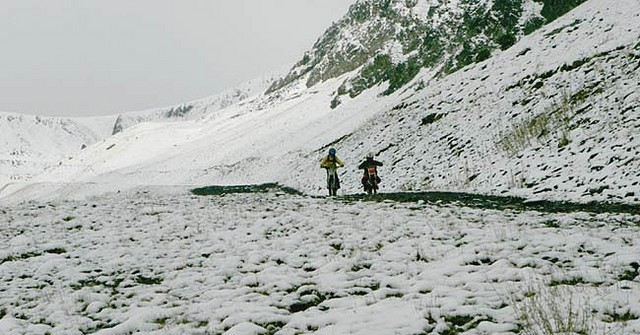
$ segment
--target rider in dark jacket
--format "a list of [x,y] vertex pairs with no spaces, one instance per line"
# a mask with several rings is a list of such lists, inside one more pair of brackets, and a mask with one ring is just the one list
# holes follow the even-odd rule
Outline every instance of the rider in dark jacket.
[[364,171],[364,174],[362,178],[362,183],[366,192],[370,186],[369,183],[369,175],[375,176],[376,180],[376,184],[382,180],[378,177],[377,167],[383,165],[381,162],[374,160],[374,154],[369,152],[366,156],[365,160],[358,165],[358,168]]

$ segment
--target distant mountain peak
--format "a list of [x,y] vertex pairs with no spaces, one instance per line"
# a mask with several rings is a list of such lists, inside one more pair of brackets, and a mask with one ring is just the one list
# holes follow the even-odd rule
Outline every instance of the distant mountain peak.
[[467,65],[488,59],[496,50],[509,48],[519,39],[558,17],[585,0],[564,1],[546,0],[497,0],[493,1],[463,0],[457,1],[435,0],[360,0],[351,6],[347,14],[328,29],[287,75],[272,85],[266,92],[274,92],[296,81],[303,80],[308,88],[320,82],[335,78],[354,71],[334,93],[334,99],[331,106],[336,107],[340,102],[340,97],[346,95],[352,98],[372,87],[384,83],[388,86],[383,94],[391,94],[408,83],[423,69],[432,69],[438,76],[452,73]]

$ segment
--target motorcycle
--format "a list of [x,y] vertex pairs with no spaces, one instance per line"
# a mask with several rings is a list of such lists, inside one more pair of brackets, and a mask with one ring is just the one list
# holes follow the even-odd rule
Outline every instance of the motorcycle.
[[377,194],[379,187],[380,178],[378,177],[376,168],[375,166],[372,166],[368,167],[363,178],[363,185],[366,193],[369,194]]
[[326,168],[327,174],[327,187],[329,191],[329,195],[332,196],[336,196],[337,194],[337,190],[339,187],[339,183],[337,173],[337,167],[329,167],[331,168]]

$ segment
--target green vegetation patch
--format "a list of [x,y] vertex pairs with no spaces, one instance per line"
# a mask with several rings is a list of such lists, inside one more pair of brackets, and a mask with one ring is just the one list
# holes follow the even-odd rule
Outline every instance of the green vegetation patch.
[[135,279],[136,283],[137,283],[145,285],[154,285],[161,284],[163,280],[163,278],[159,277],[147,277],[142,275],[138,275]]
[[539,284],[530,288],[523,298],[511,296],[511,304],[519,321],[519,329],[518,334],[532,335],[547,334],[594,334],[593,329],[594,314],[592,313],[593,307],[586,302],[581,301],[575,297],[573,291],[569,290],[566,286],[555,286],[549,287],[543,284]]
[[632,281],[637,277],[640,275],[640,271],[639,270],[640,266],[638,262],[632,262],[628,268],[624,270],[621,274],[618,275],[618,280],[625,280]]
[[549,286],[554,287],[552,286],[564,285],[568,285],[572,286],[579,285],[587,284],[587,282],[581,277],[570,277],[572,278],[553,279],[550,281]]
[[98,322],[98,323],[91,327],[86,328],[84,327],[81,328],[81,332],[84,334],[93,334],[105,329],[110,329],[115,327],[119,324],[118,323],[104,322]]
[[[0,264],[7,262],[13,262],[17,261],[35,257],[42,256],[42,252],[36,251],[30,251],[17,255],[10,255],[0,260]],[[67,252],[67,250],[63,248],[52,248],[44,251],[45,253],[50,254],[63,254]]]
[[422,118],[421,123],[421,125],[428,125],[433,123],[441,119],[445,114],[433,113]]
[[175,108],[171,108],[169,111],[165,112],[165,116],[169,118],[177,118],[186,116],[193,108],[193,105],[185,105]]
[[626,213],[636,215],[640,215],[640,205],[632,204],[597,202],[580,203],[561,201],[540,200],[534,201],[529,201],[525,198],[506,196],[486,195],[456,192],[398,192],[396,193],[382,193],[374,195],[366,195],[362,194],[352,195],[346,195],[341,198],[347,201],[375,201],[379,202],[389,200],[400,202],[422,202],[434,205],[444,206],[448,205],[487,209],[525,211],[533,210],[542,212],[555,213],[585,212],[592,213]]
[[543,3],[543,8],[541,14],[547,21],[547,23],[551,22],[568,12],[579,5],[586,0],[535,0],[538,2]]
[[4,258],[5,259],[0,259],[0,264],[2,264],[6,262],[10,262],[15,261],[22,260],[34,257],[37,257],[42,255],[42,253],[34,251],[30,252],[27,252],[22,254],[16,255],[10,255]]
[[318,306],[321,303],[326,300],[335,297],[332,293],[321,292],[315,289],[304,289],[300,294],[300,298],[287,307],[290,313],[295,313],[304,311],[312,307]]
[[263,334],[265,335],[274,335],[286,325],[286,323],[282,321],[278,320],[277,321],[263,322],[255,322],[253,323],[265,329],[267,331]]
[[617,322],[626,322],[639,319],[640,317],[634,313],[628,310],[627,309],[624,313],[618,312],[614,310],[615,311],[608,311],[604,313],[606,316],[605,322],[610,322],[608,323]]
[[546,23],[545,19],[540,17],[536,17],[528,20],[525,24],[523,28],[523,34],[528,35],[532,33],[541,27]]
[[196,195],[202,196],[215,195],[221,195],[243,193],[258,193],[281,192],[294,195],[303,195],[303,193],[293,188],[281,185],[277,183],[263,183],[265,184],[249,185],[215,185],[192,189],[191,192]]
[[577,112],[575,108],[594,92],[599,92],[595,87],[586,87],[570,96],[568,93],[564,92],[560,102],[555,104],[548,110],[542,112],[537,115],[525,118],[518,123],[514,123],[509,131],[498,141],[500,149],[508,153],[513,156],[527,148],[536,142],[547,141],[552,137],[556,138],[558,143],[558,147],[562,148],[570,143],[569,132],[571,129],[571,123]]
[[[600,213],[625,213],[635,215],[640,215],[640,204],[631,204],[608,202],[591,202],[583,203],[564,201],[538,200],[532,201],[521,197],[477,194],[460,192],[427,191],[423,192],[401,192],[381,193],[372,195],[360,194],[353,194],[336,197],[336,199],[347,202],[358,201],[371,201],[380,202],[385,201],[408,202],[421,202],[432,205],[443,206],[458,206],[496,210],[535,211],[551,213],[569,213],[573,212]],[[305,195],[298,190],[275,183],[266,183],[255,185],[216,186],[208,186],[191,190],[193,194],[202,196],[215,195],[223,195],[237,193],[257,193],[280,192],[293,195]],[[331,247],[338,251],[342,250],[344,246],[340,243],[332,243]]]
[[67,252],[67,250],[63,248],[59,247],[55,247],[57,248],[53,248],[45,250],[45,253],[58,254],[63,254]]
[[469,330],[477,328],[480,322],[484,321],[495,322],[495,321],[492,317],[483,315],[445,315],[444,320],[449,327],[443,334],[447,334],[451,335],[465,332]]

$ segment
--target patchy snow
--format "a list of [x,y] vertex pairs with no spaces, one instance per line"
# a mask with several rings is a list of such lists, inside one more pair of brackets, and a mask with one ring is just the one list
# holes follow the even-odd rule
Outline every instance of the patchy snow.
[[[612,214],[513,212],[411,203],[343,201],[285,194],[280,192],[199,197],[189,194],[185,188],[147,187],[75,201],[30,203],[0,208],[0,278],[1,334],[94,334],[262,334],[266,332],[282,334],[393,334],[442,333],[447,328],[463,334],[516,334],[520,320],[518,311],[533,303],[526,297],[535,292],[542,313],[552,313],[552,306],[573,298],[572,314],[587,312],[590,329],[622,334],[640,333],[640,287],[636,264],[640,253],[639,216]],[[627,313],[636,317],[626,322],[607,320]]]
[[[303,81],[270,95],[259,94],[208,112],[206,98],[192,116],[172,121],[161,118],[134,124],[113,136],[96,140],[84,150],[60,150],[79,146],[81,137],[62,139],[31,125],[13,128],[0,121],[3,136],[14,130],[35,139],[37,149],[65,155],[46,158],[56,164],[18,166],[22,178],[0,180],[0,334],[304,334],[516,334],[526,324],[522,317],[532,317],[529,327],[536,334],[536,311],[547,319],[574,320],[574,333],[640,334],[640,217],[636,214],[545,213],[532,211],[474,209],[461,206],[423,203],[369,202],[292,195],[279,192],[200,197],[189,194],[188,188],[213,184],[244,184],[276,181],[313,195],[324,194],[324,174],[317,163],[328,147],[335,146],[347,167],[340,171],[343,195],[360,191],[358,161],[371,150],[381,159],[382,191],[423,190],[462,190],[564,200],[612,200],[637,204],[640,193],[640,157],[638,76],[640,3],[634,0],[618,0],[615,7],[593,0],[492,58],[440,80],[432,71],[422,71],[409,88],[387,97],[379,95],[387,88],[383,84],[352,99],[344,96],[337,109],[329,109],[333,94],[350,74],[307,88]],[[563,99],[573,99],[571,119],[510,149],[500,144],[518,125],[547,114],[554,123]],[[105,132],[108,122],[84,119],[77,124]],[[66,121],[40,121],[44,124],[67,125]],[[569,143],[558,145],[565,134]]]
[[529,2],[527,2],[523,3],[523,14],[521,18],[520,23],[521,25],[525,25],[528,19],[529,20],[537,17],[543,19],[540,15],[542,9],[544,4],[539,2],[531,1]]
[[[382,107],[376,118],[342,140],[338,145],[351,151],[343,157],[348,161],[356,161],[368,151],[375,151],[386,165],[381,172],[387,178],[383,185],[395,190],[465,190],[473,192],[519,195],[532,198],[584,201],[594,200],[639,203],[640,197],[640,137],[632,135],[640,130],[640,107],[637,93],[640,83],[638,65],[640,26],[636,24],[640,11],[640,2],[623,0],[612,7],[598,1],[589,1],[559,20],[525,38],[508,50],[497,54],[485,62],[471,66],[442,79],[434,79],[423,71],[414,86],[420,91],[405,90],[396,95],[396,103],[392,108]],[[545,124],[545,129],[534,133],[530,124],[535,120]],[[343,185],[350,190],[359,186],[357,178],[352,178]]]

